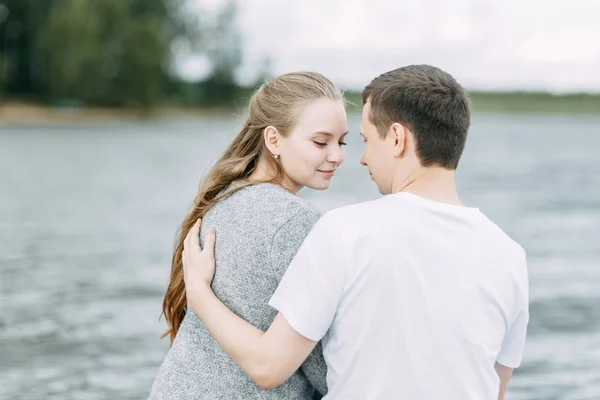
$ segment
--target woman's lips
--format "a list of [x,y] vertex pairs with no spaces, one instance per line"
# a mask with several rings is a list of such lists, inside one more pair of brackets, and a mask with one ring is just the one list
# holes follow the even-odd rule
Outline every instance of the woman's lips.
[[334,175],[335,171],[336,170],[317,170],[320,172],[328,176],[330,176]]

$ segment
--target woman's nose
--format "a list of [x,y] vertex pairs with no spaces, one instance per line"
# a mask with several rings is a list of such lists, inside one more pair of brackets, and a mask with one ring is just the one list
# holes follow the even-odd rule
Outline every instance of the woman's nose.
[[337,148],[330,151],[328,157],[328,161],[332,163],[336,163],[338,165],[342,163],[344,159],[344,153],[343,149],[339,146],[337,146]]

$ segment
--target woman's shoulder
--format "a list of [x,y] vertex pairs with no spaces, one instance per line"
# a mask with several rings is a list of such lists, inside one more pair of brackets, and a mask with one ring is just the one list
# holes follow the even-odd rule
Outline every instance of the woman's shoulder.
[[320,215],[316,208],[304,199],[291,193],[285,189],[278,185],[269,183],[263,183],[246,186],[238,192],[239,200],[243,202],[250,201],[264,208],[270,215],[279,214],[286,215],[290,217],[294,214],[298,213],[310,215]]
[[245,186],[236,191],[219,202],[211,211],[211,218],[217,214],[230,216],[243,214],[250,217],[254,222],[263,225],[268,225],[276,227],[281,225],[292,219],[306,220],[307,223],[312,224],[321,216],[317,209],[304,199],[291,193],[278,185],[267,183],[262,183]]

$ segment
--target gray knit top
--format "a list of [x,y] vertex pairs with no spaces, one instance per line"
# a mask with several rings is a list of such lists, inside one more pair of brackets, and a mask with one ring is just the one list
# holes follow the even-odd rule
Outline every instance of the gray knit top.
[[[319,217],[319,213],[302,199],[273,184],[256,184],[241,189],[222,200],[209,210],[203,221],[201,237],[202,245],[205,228],[212,227],[216,230],[215,256],[216,270],[212,286],[215,295],[232,311],[261,330],[266,331],[278,312],[267,304],[285,271],[308,233]],[[149,399],[155,400],[202,399],[311,399],[315,389],[322,394],[326,393],[326,368],[320,343],[298,371],[293,374],[285,383],[272,390],[263,390],[223,351],[197,316],[190,309],[186,314],[174,341],[153,383]]]

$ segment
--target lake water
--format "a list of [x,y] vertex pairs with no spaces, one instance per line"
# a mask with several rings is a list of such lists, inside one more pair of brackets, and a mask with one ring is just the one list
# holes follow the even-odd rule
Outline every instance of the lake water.
[[[167,325],[158,319],[170,269],[170,259],[175,232],[195,194],[200,177],[233,137],[239,121],[215,118],[174,122],[130,123],[45,127],[1,126],[0,140],[0,399],[144,399],[168,347],[168,339],[158,339]],[[463,202],[480,208],[528,251],[531,287],[531,319],[524,361],[510,383],[510,398],[530,400],[600,400],[600,116],[556,116],[476,115],[457,179]],[[379,197],[366,169],[358,165],[363,144],[358,134],[359,120],[354,117],[351,121],[346,160],[327,192],[300,192],[322,210]]]

